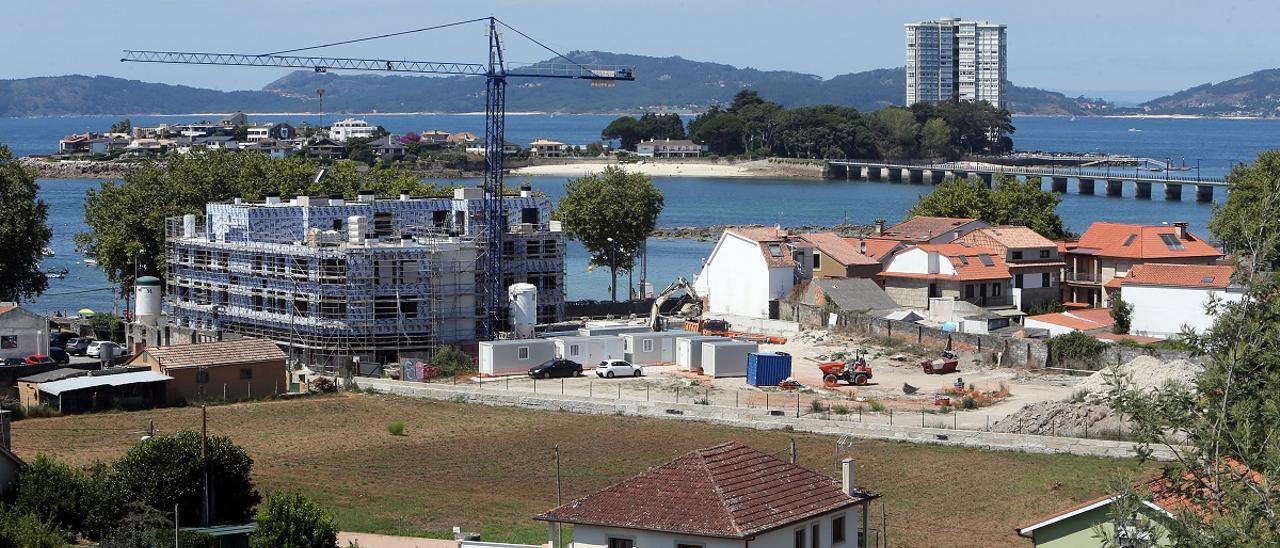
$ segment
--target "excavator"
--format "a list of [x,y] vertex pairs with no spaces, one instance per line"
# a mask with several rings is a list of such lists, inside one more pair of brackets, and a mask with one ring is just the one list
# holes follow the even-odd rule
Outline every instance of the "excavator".
[[657,295],[652,306],[649,325],[653,332],[665,331],[665,319],[660,312],[662,305],[674,295],[682,291],[691,301],[682,305],[677,314],[685,319],[683,330],[706,335],[712,335],[771,344],[786,344],[787,338],[735,331],[730,329],[729,322],[724,320],[702,319],[702,311],[701,299],[692,285],[683,277],[679,277]]

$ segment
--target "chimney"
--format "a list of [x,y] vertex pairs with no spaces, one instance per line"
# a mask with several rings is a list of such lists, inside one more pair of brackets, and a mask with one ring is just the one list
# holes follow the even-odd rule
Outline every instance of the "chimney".
[[241,193],[236,193],[234,196],[233,200],[233,204],[238,205],[242,204],[243,202]]
[[410,194],[407,192],[401,192],[399,195],[399,200],[402,201],[409,201],[410,199]]
[[882,235],[884,231],[886,222],[884,219],[876,219],[874,222],[874,235]]
[[860,240],[859,243],[859,253],[865,255],[867,251],[866,241],[864,240]]
[[265,204],[269,206],[278,205],[281,203],[280,196],[279,192],[268,192],[265,196]]
[[1184,221],[1181,222],[1176,222],[1172,223],[1175,229],[1176,237],[1180,240],[1189,240],[1187,229],[1188,223]]
[[331,194],[328,201],[328,205],[333,206],[341,206],[345,205],[345,201],[342,194]]
[[11,419],[11,410],[0,410],[0,447],[7,451],[11,451],[11,427],[10,423]]
[[952,241],[957,240],[961,238],[961,230],[957,229],[952,231]]
[[357,197],[357,201],[360,203],[371,203],[375,201],[375,193],[371,190],[359,190]]
[[530,185],[526,184],[520,187],[520,197],[525,198],[532,197],[532,189]]
[[852,497],[856,488],[855,483],[855,463],[853,459],[849,458],[845,458],[842,462],[842,489],[845,494]]

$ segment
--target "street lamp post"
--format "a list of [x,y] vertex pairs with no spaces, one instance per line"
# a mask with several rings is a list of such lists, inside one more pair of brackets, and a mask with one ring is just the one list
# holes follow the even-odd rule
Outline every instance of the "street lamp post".
[[1197,158],[1196,161],[1196,170],[1197,182],[1201,182],[1201,176],[1200,165],[1201,159]]
[[607,241],[609,244],[609,256],[611,275],[611,284],[610,289],[612,302],[616,302],[616,286],[617,282],[616,269],[616,245],[614,239],[608,236]]

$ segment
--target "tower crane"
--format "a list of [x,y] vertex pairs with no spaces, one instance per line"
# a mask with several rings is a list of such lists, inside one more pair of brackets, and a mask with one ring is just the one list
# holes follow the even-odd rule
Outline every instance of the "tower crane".
[[[615,81],[634,81],[634,67],[613,65],[586,65],[576,62],[517,29],[492,16],[403,31],[263,54],[251,54],[132,50],[125,50],[121,62],[301,68],[309,68],[319,73],[336,70],[477,76],[486,78],[485,157],[483,210],[486,249],[482,285],[485,290],[481,337],[493,338],[499,329],[499,314],[504,302],[502,253],[506,216],[502,198],[504,166],[505,102],[506,85],[509,78],[543,78],[589,80],[593,86],[611,87]],[[464,63],[287,55],[300,52],[482,22],[488,23],[488,59],[486,63]],[[509,69],[506,62],[499,27],[511,30],[550,52],[563,62],[545,62]]]

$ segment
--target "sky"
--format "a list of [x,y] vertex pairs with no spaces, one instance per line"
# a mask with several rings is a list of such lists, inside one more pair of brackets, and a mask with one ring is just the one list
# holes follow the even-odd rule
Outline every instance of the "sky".
[[[150,65],[118,62],[121,49],[137,49],[262,53],[493,15],[558,50],[599,50],[720,62],[738,66],[804,72],[827,77],[870,69],[902,66],[904,60],[903,23],[950,16],[1008,24],[1009,79],[1017,84],[1121,99],[1147,98],[1207,82],[1215,82],[1280,65],[1280,40],[1274,40],[1274,22],[1280,18],[1280,0],[1075,0],[1068,2],[1037,0],[856,0],[834,1],[802,0],[651,0],[623,2],[611,0],[472,1],[330,0],[118,1],[114,2],[5,0],[6,31],[0,34],[0,79],[71,74],[104,75],[220,89],[256,89],[287,73],[287,69]],[[481,63],[487,54],[484,27],[477,25],[315,51],[319,55]],[[550,57],[547,52],[508,31],[509,59],[532,62]]]

